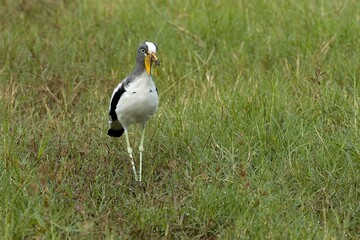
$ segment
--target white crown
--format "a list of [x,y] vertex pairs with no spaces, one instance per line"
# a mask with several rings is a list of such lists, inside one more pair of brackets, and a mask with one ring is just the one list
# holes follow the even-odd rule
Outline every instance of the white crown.
[[156,45],[154,43],[150,42],[145,42],[145,44],[146,44],[148,48],[148,52],[149,54],[154,53],[156,53]]

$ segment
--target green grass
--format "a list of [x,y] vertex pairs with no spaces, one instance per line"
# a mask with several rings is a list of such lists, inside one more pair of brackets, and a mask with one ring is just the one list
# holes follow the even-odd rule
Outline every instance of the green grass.
[[[20,1],[0,0],[0,106],[1,110],[0,173],[0,235],[2,239],[284,239],[360,239],[360,121],[359,117],[360,73],[360,4],[358,0],[282,1],[249,0],[237,1],[136,1],[112,1],[80,0],[72,1],[38,0]],[[137,45],[144,40],[156,41],[159,46],[158,58],[163,62],[155,78],[160,94],[159,113],[149,121],[145,140],[144,183],[141,187],[134,183],[124,139],[111,139],[106,135],[108,120],[108,104],[113,88],[133,69]],[[140,139],[140,129],[134,126],[129,137],[135,150]]]

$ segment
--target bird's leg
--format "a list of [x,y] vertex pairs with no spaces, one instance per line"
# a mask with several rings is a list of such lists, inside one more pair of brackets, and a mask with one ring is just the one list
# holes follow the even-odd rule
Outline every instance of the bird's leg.
[[143,129],[142,133],[141,140],[139,148],[140,157],[139,166],[139,182],[141,182],[142,176],[142,156],[144,149],[143,145],[144,141],[145,131],[145,124],[143,124]]
[[131,162],[133,173],[134,173],[135,181],[138,181],[138,179],[137,175],[134,161],[132,151],[133,153],[133,151],[130,145],[129,140],[128,133],[126,129],[125,132],[127,146],[127,149]]

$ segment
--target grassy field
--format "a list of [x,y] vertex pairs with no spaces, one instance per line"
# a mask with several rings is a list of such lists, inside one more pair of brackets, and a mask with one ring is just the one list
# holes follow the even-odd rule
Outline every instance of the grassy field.
[[[360,2],[356,0],[341,1],[331,0],[309,1],[305,0],[273,1],[259,0],[225,1],[162,1],[32,0],[22,1],[0,0],[0,131],[0,239],[360,239],[360,233],[360,26]],[[157,41],[159,48],[158,56],[162,64],[155,79],[160,95],[159,112],[149,121],[145,142],[143,186],[139,186],[134,182],[124,138],[112,139],[106,135],[108,123],[108,103],[113,89],[134,67],[136,47],[143,40]],[[135,125],[131,130],[130,139],[135,150],[139,144],[141,129]]]

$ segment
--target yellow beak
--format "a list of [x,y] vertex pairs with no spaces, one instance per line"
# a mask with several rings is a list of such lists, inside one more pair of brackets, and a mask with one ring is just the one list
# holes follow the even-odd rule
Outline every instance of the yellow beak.
[[145,56],[145,66],[147,71],[150,76],[151,72],[151,66],[154,61],[156,65],[160,65],[160,61],[159,61],[154,53],[152,53],[150,54]]

